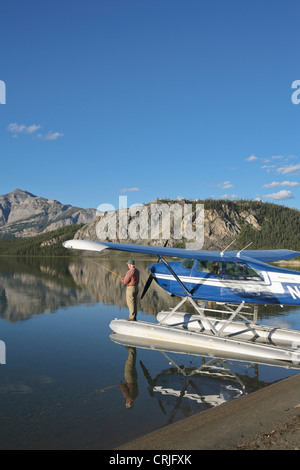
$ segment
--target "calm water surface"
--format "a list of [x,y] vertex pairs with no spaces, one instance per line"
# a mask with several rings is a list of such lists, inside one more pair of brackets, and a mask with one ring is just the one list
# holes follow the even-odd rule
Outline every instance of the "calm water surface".
[[[124,288],[118,277],[94,263],[96,261],[122,276],[127,271],[126,258],[108,259],[102,258],[62,259],[34,259],[0,258],[0,339],[6,344],[6,365],[0,365],[0,398],[1,416],[0,423],[0,449],[110,449],[164,426],[298,373],[298,370],[228,361],[204,367],[209,358],[125,346],[112,340],[109,325],[111,319],[128,317]],[[171,298],[154,283],[139,305],[139,320],[154,321],[156,312],[175,306],[179,299]],[[260,321],[276,326],[300,329],[299,310],[294,308],[261,308]],[[125,398],[120,385],[123,381],[126,362],[136,376],[134,405],[131,409],[125,408]],[[140,259],[136,263],[141,272],[141,291],[148,276],[147,267],[151,262]],[[202,366],[200,373],[194,371]]]

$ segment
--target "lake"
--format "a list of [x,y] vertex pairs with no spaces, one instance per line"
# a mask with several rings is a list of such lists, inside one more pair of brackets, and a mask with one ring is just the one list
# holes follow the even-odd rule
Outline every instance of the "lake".
[[[109,326],[111,319],[128,317],[124,287],[114,273],[125,275],[127,258],[12,258],[1,257],[0,262],[0,340],[6,344],[6,364],[0,365],[0,398],[1,416],[0,425],[0,449],[111,449],[169,424],[296,374],[299,370],[233,361],[213,361],[209,358],[143,348],[120,344],[115,341]],[[155,313],[178,304],[178,299],[170,297],[153,282],[147,294],[139,303],[138,320],[155,321]],[[259,322],[296,329],[300,329],[299,308],[261,307],[259,311]],[[134,402],[132,408],[125,408],[124,373],[125,367],[130,369],[136,378],[134,386]],[[147,267],[152,261],[136,258],[136,264],[141,273],[140,294],[148,277]]]

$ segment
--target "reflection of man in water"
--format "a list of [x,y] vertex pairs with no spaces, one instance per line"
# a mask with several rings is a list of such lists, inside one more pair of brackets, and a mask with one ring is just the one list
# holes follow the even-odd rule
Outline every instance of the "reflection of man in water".
[[137,311],[137,297],[139,289],[138,287],[140,276],[139,270],[136,269],[134,260],[129,260],[127,264],[129,269],[125,276],[122,280],[122,283],[127,286],[126,293],[126,297],[127,303],[129,310],[129,316],[126,320],[132,321],[136,321]]
[[125,406],[127,408],[132,408],[134,399],[138,396],[138,385],[137,381],[136,360],[136,348],[132,347],[128,347],[129,355],[128,353],[128,358],[125,364],[125,368],[124,373],[125,383],[120,383],[120,387],[126,401]]

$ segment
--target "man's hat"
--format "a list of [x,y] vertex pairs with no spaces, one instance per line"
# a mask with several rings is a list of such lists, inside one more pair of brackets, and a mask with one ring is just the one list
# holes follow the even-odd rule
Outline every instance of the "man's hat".
[[135,266],[135,261],[131,259],[129,261],[128,259],[127,265],[130,265]]

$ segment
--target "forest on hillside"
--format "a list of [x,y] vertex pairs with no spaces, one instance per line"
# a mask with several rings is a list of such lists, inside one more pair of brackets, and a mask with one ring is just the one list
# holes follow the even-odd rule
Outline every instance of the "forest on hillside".
[[15,256],[68,256],[75,255],[61,245],[63,242],[69,239],[73,239],[75,234],[82,226],[74,224],[49,232],[33,237],[8,239],[0,240],[0,255]]
[[[260,231],[246,223],[242,224],[242,228],[240,233],[231,249],[242,249],[251,242],[251,249],[288,249],[300,251],[300,238],[299,234],[300,228],[300,211],[296,209],[283,206],[277,204],[251,200],[240,200],[236,201],[207,199],[203,200],[187,201],[192,202],[194,211],[197,204],[204,204],[205,211],[214,210],[218,213],[220,217],[227,217],[232,212],[240,213],[246,210],[253,214],[261,227]],[[160,200],[160,202],[165,202],[174,203],[179,201]]]

